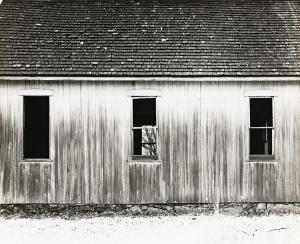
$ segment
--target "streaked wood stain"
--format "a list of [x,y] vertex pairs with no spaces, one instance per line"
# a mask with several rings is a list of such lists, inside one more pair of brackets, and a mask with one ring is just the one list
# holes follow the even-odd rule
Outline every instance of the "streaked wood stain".
[[[69,203],[137,203],[170,202],[207,202],[274,201],[283,202],[300,200],[300,83],[296,81],[260,82],[165,82],[139,82],[55,81],[1,81],[0,89],[0,203],[48,202]],[[51,99],[51,157],[54,162],[22,162],[22,97],[17,95],[18,90],[31,88],[52,89],[55,95]],[[127,92],[135,89],[153,89],[162,91],[162,96],[158,98],[159,156],[161,164],[130,162],[130,135],[131,108]],[[247,145],[248,135],[248,100],[243,91],[251,89],[267,89],[278,90],[279,96],[275,100],[275,146],[276,162],[267,163],[255,162],[246,162],[248,151]]]

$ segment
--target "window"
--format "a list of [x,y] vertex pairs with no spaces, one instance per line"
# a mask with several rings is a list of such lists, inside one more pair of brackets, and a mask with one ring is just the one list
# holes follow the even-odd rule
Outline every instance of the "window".
[[271,97],[256,98],[250,97],[250,155],[249,159],[274,159],[274,136],[273,115],[273,98]]
[[23,155],[24,159],[49,159],[49,96],[24,96],[24,122]]
[[133,123],[132,127],[133,145],[133,154],[132,159],[158,159],[157,152],[157,129],[156,102],[156,98],[134,97],[133,100]]

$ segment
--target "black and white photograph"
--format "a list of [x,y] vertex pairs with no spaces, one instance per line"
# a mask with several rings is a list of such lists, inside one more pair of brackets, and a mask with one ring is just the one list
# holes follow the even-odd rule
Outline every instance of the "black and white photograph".
[[61,244],[72,243],[131,244],[270,243],[300,243],[300,0],[0,0],[0,243]]

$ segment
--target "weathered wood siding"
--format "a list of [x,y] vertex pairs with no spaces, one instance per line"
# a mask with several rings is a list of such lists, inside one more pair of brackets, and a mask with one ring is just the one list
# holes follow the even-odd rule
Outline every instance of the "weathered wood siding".
[[130,162],[129,167],[129,187],[130,191],[129,200],[132,203],[160,202],[164,201],[164,188],[162,184],[162,166],[161,162],[157,163],[141,162]]
[[[0,203],[44,202],[77,203],[180,202],[275,201],[300,201],[300,82],[129,82],[53,81],[49,82],[1,81],[0,86]],[[153,89],[162,91],[162,96],[158,98],[159,156],[160,162],[153,164],[129,162],[130,150],[130,123],[131,112],[129,91],[136,89]],[[22,97],[18,95],[18,90],[33,88],[54,90],[54,95],[50,97],[51,156],[52,162],[22,162],[22,132],[23,122]],[[244,96],[244,91],[253,89],[271,89],[279,92],[274,101],[275,146],[276,162],[247,162],[248,146],[248,98]]]
[[54,174],[53,170],[52,163],[42,162],[20,162],[17,168],[18,172],[17,173],[17,200],[21,202],[33,203],[40,202],[53,202],[54,193]]

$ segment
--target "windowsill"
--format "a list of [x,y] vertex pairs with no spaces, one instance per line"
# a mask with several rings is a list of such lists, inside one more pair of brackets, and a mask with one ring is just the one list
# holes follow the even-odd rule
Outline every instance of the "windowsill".
[[131,158],[132,161],[136,161],[134,160],[141,161],[156,161],[158,160],[158,156],[156,155],[132,155]]
[[135,155],[131,155],[133,156],[129,157],[128,162],[134,164],[141,164],[145,163],[146,164],[161,164],[161,160],[158,159],[158,156],[149,156]]
[[250,161],[273,161],[275,160],[275,156],[273,155],[250,155],[249,158]]
[[248,164],[277,164],[280,162],[277,160],[267,160],[269,161],[263,160],[265,161],[259,160],[261,161],[257,160],[246,160],[245,162]]
[[262,163],[262,164],[265,163],[279,163],[279,160],[275,159],[275,156],[273,155],[251,155],[250,154],[249,159],[245,160],[246,163],[259,163],[257,164]]
[[245,160],[246,163],[253,164],[266,164],[270,163],[271,164],[276,163],[274,164],[279,163],[279,160],[277,160],[274,158],[257,158],[255,159],[251,159]]
[[51,159],[24,159],[19,162],[21,163],[51,163],[55,162]]
[[161,165],[162,161],[160,160],[128,160],[128,163],[131,164],[149,164],[154,165],[152,164],[157,165]]

